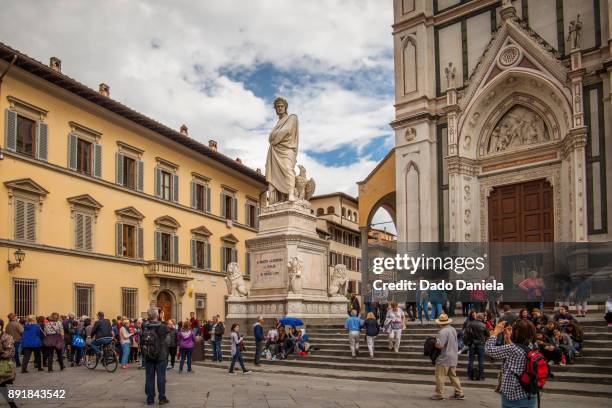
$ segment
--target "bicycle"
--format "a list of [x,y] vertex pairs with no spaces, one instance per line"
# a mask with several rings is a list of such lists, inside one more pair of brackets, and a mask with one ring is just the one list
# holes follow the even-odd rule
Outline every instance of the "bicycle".
[[116,340],[113,339],[112,342],[101,346],[102,356],[100,357],[97,355],[91,346],[88,346],[84,356],[83,364],[89,369],[95,369],[100,361],[101,360],[102,364],[107,372],[115,372],[118,366],[118,362],[119,362],[117,354],[115,350]]

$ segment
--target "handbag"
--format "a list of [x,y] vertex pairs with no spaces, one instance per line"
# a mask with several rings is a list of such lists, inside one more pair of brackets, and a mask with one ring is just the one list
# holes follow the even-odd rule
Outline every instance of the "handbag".
[[0,383],[3,383],[7,381],[14,380],[16,376],[15,364],[12,359],[0,359]]
[[72,339],[72,344],[71,342],[72,347],[77,348],[81,348],[85,347],[85,340],[79,335],[74,335]]

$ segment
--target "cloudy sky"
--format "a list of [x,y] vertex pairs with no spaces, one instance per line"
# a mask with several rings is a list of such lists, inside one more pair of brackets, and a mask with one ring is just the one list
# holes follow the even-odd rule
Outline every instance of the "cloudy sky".
[[356,195],[356,182],[364,178],[394,144],[389,123],[393,118],[392,2],[388,0],[291,0],[123,1],[22,1],[3,2],[0,17],[0,41],[46,63],[52,55],[61,58],[63,72],[95,89],[101,81],[109,84],[113,98],[176,129],[183,123],[188,125],[191,136],[205,143],[210,139],[217,139],[221,151],[231,157],[239,157],[252,168],[264,167],[268,134],[276,119],[272,106],[275,95],[283,95],[289,100],[289,110],[300,118],[300,149],[298,160],[317,181],[317,193],[340,191]]

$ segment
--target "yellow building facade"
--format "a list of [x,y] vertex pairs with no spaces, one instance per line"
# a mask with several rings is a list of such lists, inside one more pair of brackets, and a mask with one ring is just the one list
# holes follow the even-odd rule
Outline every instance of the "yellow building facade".
[[[52,59],[49,67],[1,44],[0,45],[0,121],[2,157],[0,161],[0,262],[10,267],[0,268],[0,315],[9,313],[47,315],[53,312],[92,315],[101,309],[108,315],[141,316],[152,304],[163,308],[168,315],[181,320],[194,310],[201,319],[224,313],[226,290],[224,279],[227,263],[235,261],[246,274],[250,266],[244,242],[256,235],[260,193],[265,189],[265,178],[260,173],[218,152],[215,141],[206,146],[189,137],[187,127],[175,131],[111,99],[106,84],[95,91],[62,74],[60,60]],[[17,268],[16,252],[26,254]]]
[[310,199],[312,210],[317,216],[317,229],[320,235],[325,236],[329,239],[330,244],[328,258],[328,267],[332,268],[338,264],[345,264],[349,275],[348,292],[356,294],[361,294],[361,237],[358,225],[359,212],[357,199],[347,194],[340,192],[314,196]]

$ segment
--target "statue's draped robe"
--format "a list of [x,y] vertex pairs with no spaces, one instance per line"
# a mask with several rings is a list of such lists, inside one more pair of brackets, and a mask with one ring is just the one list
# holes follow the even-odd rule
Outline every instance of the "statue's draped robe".
[[278,191],[285,194],[289,194],[293,190],[295,181],[295,175],[294,171],[298,150],[298,141],[299,137],[297,116],[292,114],[284,117],[280,119],[272,130],[269,137],[269,147],[266,164],[266,180]]

